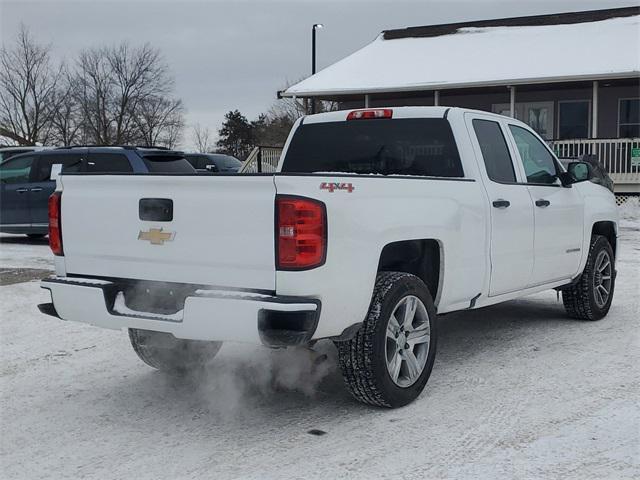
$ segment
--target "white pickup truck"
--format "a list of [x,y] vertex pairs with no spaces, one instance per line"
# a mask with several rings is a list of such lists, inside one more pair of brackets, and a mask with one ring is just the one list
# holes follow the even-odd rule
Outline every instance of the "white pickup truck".
[[334,340],[346,385],[358,401],[391,408],[405,405],[421,393],[430,375],[436,351],[436,315],[483,307],[548,289],[560,290],[568,316],[593,321],[607,315],[614,294],[617,216],[613,193],[589,181],[589,164],[574,162],[565,171],[543,140],[526,125],[511,118],[467,109],[436,107],[404,107],[331,112],[300,118],[290,133],[276,173],[236,175],[147,174],[62,174],[49,204],[50,243],[55,256],[56,276],[41,282],[51,292],[52,302],[38,306],[45,314],[113,329],[128,329],[133,348],[144,362],[163,371],[184,371],[208,362],[224,342],[246,342],[276,347],[308,345],[321,338]]

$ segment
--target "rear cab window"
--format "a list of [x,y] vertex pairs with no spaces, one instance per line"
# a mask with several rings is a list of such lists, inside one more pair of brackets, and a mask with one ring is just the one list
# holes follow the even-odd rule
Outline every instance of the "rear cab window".
[[464,173],[456,143],[448,120],[441,118],[402,118],[398,119],[372,119],[303,124],[296,130],[283,161],[281,171],[293,173],[345,173],[444,177],[463,177]]

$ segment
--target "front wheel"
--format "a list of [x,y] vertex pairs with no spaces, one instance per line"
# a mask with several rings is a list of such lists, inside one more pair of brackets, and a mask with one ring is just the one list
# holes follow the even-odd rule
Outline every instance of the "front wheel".
[[345,382],[352,395],[359,401],[372,405],[393,408],[404,406],[417,398],[424,388],[432,370],[436,349],[436,311],[430,294],[425,284],[417,276],[400,272],[382,272],[378,275],[367,317],[353,339],[336,343],[339,355],[339,361]]
[[222,345],[222,342],[199,341],[178,339],[168,333],[134,329],[129,329],[129,338],[134,350],[140,359],[148,365],[161,371],[174,374],[184,374],[203,367],[217,354]]
[[615,269],[613,249],[606,237],[599,235],[593,235],[591,241],[588,256],[585,268],[578,281],[573,285],[562,290],[563,303],[566,311],[570,317],[585,320],[598,320],[606,316],[610,308],[614,292],[615,282]]

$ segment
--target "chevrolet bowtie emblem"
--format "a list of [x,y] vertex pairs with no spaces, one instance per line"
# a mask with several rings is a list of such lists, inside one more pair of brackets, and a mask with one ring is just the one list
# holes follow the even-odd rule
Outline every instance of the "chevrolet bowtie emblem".
[[175,236],[175,232],[163,232],[163,228],[152,228],[148,231],[140,231],[138,236],[138,240],[145,240],[149,242],[154,245],[160,245],[164,244],[164,242],[173,240]]

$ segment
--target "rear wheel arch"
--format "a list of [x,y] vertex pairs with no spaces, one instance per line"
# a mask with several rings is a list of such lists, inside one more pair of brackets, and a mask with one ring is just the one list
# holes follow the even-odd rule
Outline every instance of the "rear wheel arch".
[[614,257],[618,256],[617,255],[616,248],[616,237],[617,239],[616,224],[612,221],[598,221],[593,224],[591,231],[591,236],[598,235],[604,236],[608,241],[613,251]]
[[377,272],[391,271],[409,273],[421,279],[427,287],[436,305],[439,301],[443,268],[444,255],[441,243],[435,239],[414,239],[392,242],[387,244],[383,247],[379,258]]

